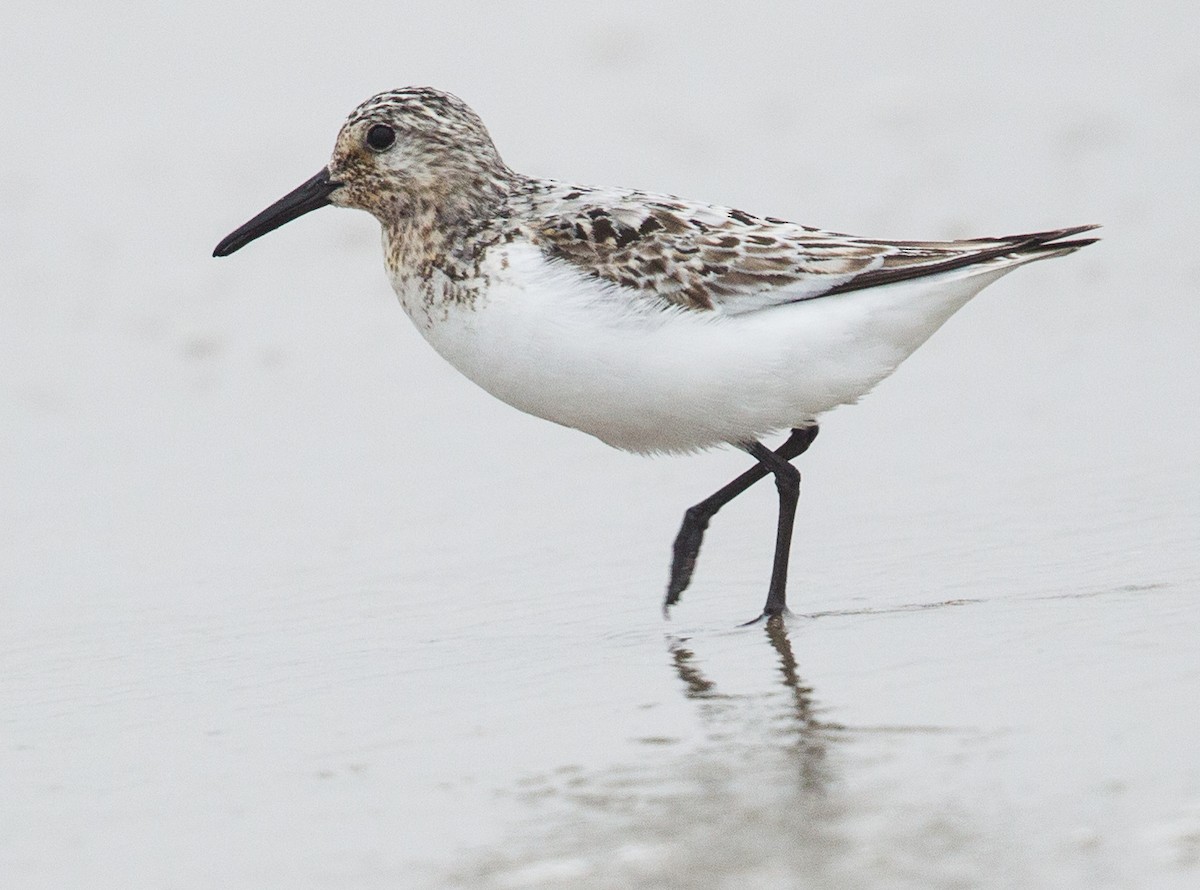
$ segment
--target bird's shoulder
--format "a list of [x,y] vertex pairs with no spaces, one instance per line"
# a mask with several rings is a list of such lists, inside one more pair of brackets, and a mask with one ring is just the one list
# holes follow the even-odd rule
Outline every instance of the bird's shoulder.
[[600,188],[531,179],[507,211],[509,232],[521,231],[549,261],[562,262],[625,292],[690,310],[735,314],[987,264],[1072,250],[1092,241],[1049,243],[1094,228],[1086,226],[1029,234],[953,241],[891,241],[842,234],[771,217],[762,217],[734,208],[631,189]]
[[731,314],[819,296],[884,263],[898,249],[894,245],[855,238],[770,217],[760,217],[737,209],[630,189],[596,188],[542,180],[527,192],[521,215],[529,236],[548,258],[560,260],[607,282],[692,310],[716,310]]

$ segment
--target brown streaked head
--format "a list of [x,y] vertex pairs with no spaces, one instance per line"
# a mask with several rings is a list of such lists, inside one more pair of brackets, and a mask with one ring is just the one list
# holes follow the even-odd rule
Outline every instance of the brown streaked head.
[[301,215],[329,204],[366,210],[387,226],[396,226],[423,210],[446,222],[481,216],[503,198],[516,178],[500,158],[482,121],[464,102],[449,94],[429,88],[407,88],[378,94],[355,108],[340,130],[329,166],[223,239],[214,250],[214,256],[225,256]]

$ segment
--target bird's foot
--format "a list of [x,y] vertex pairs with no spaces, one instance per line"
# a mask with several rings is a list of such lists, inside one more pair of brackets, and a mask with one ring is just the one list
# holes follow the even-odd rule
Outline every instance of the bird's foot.
[[709,517],[693,509],[688,509],[673,546],[673,555],[668,586],[663,608],[665,617],[670,607],[677,603],[690,582],[704,535],[708,525]]
[[737,626],[742,627],[748,627],[757,625],[761,623],[769,623],[773,621],[782,622],[789,618],[794,617],[793,613],[785,606],[777,608],[773,607],[766,609],[757,617]]

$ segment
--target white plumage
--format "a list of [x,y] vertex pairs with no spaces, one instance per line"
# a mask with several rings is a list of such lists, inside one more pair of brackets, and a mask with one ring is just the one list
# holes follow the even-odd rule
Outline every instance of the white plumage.
[[567,263],[550,260],[528,243],[499,245],[490,250],[483,269],[491,283],[477,303],[467,306],[450,305],[433,323],[419,310],[424,294],[403,278],[395,282],[400,301],[430,344],[458,370],[494,396],[527,413],[586,432],[615,447],[636,452],[689,452],[718,445],[745,443],[788,428],[805,426],[833,407],[854,402],[882,380],[981,289],[1020,265],[1048,254],[1007,257],[943,273],[819,298],[773,305],[743,313],[699,312],[645,297],[582,272]]

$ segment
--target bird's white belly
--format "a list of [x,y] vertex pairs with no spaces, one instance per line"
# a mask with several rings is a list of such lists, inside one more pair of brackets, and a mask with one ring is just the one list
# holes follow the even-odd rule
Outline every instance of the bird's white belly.
[[806,425],[823,412],[859,398],[887,375],[969,298],[1008,269],[976,269],[973,276],[954,273],[731,315],[662,306],[648,297],[605,284],[564,264],[546,261],[531,245],[506,245],[489,258],[489,289],[473,304],[445,303],[430,314],[420,304],[416,286],[395,281],[402,304],[434,348],[456,368],[494,396],[527,413],[587,432],[615,447],[638,452],[686,452],[722,444],[746,442],[789,427]]

